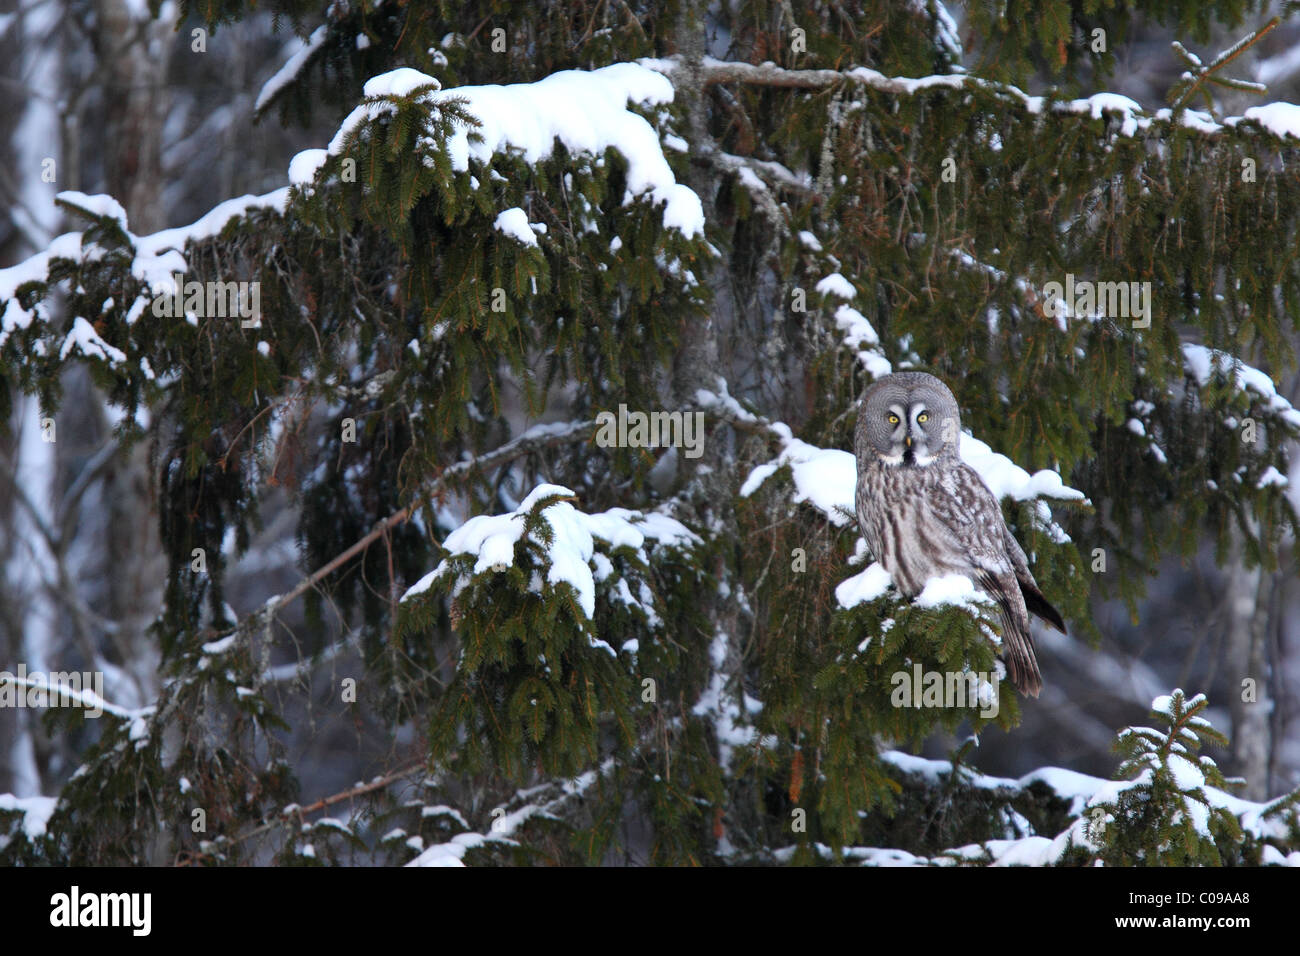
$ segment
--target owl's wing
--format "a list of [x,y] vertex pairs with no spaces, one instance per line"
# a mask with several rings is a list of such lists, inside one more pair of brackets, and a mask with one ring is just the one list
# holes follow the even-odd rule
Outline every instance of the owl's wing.
[[1065,623],[1061,615],[1050,603],[1042,593],[1029,569],[1026,554],[1010,530],[1004,526],[1006,550],[1013,567],[1027,610],[1053,626],[1062,633],[1067,633]]
[[855,504],[859,528],[873,561],[883,562],[883,553],[878,526],[873,518],[872,505],[872,497],[876,492],[872,485],[872,474],[860,466],[859,475],[855,495]]
[[[1002,626],[1004,656],[1009,675],[1018,690],[1027,695],[1037,697],[1042,685],[1029,623],[1027,604],[1022,587],[1020,566],[1033,584],[1023,552],[1016,544],[1017,554],[1011,554],[1005,541],[1010,537],[997,499],[973,469],[963,463],[952,471],[953,485],[947,507],[932,507],[937,518],[948,526],[957,542],[965,548],[975,584],[996,601]],[[1046,604],[1034,585],[1034,593]]]
[[998,574],[986,572],[977,576],[976,584],[996,600],[1002,625],[1003,655],[1010,678],[1018,690],[1027,696],[1038,697],[1043,686],[1025,604],[1018,588],[1015,576],[1009,573]]

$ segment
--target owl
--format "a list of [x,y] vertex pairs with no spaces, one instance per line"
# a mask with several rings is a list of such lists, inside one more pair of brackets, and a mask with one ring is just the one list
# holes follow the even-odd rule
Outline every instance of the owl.
[[857,470],[856,509],[860,530],[873,556],[888,571],[900,592],[910,599],[922,591],[929,577],[961,573],[996,601],[1002,626],[1004,657],[1011,680],[1022,694],[1038,697],[1042,684],[1029,625],[1029,611],[1065,633],[1064,620],[1040,591],[1028,567],[1026,555],[1005,524],[999,503],[979,475],[959,458],[960,412],[952,392],[941,380],[927,373],[907,372],[888,375],[868,386],[861,400],[855,434]]

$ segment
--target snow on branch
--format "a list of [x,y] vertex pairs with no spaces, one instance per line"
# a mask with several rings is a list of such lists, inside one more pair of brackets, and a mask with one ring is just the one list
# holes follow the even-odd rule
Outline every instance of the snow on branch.
[[[742,496],[752,495],[779,467],[790,466],[795,484],[794,502],[809,502],[836,526],[847,526],[855,520],[854,499],[856,483],[856,462],[850,452],[813,446],[795,437],[787,424],[776,422],[769,427],[781,442],[781,450],[776,460],[754,467],[739,491]],[[1044,499],[1086,502],[1083,492],[1065,485],[1058,471],[1043,469],[1031,475],[1004,455],[994,452],[987,443],[963,432],[960,437],[960,455],[980,476],[996,497],[1020,501],[1039,501],[1039,518],[1051,519]],[[1060,527],[1051,522],[1044,527],[1060,542],[1069,541]]]
[[[1007,837],[954,848],[934,857],[918,856],[903,850],[885,847],[844,847],[843,857],[867,865],[949,866],[964,863],[1041,866],[1058,864],[1070,849],[1098,850],[1097,835],[1117,823],[1109,813],[1125,793],[1150,786],[1150,772],[1131,780],[1110,780],[1056,767],[1041,767],[1017,779],[985,775],[949,761],[928,759],[898,751],[885,751],[880,757],[901,774],[900,781],[909,787],[930,790],[953,787],[984,793],[989,799],[1009,804],[1022,796],[1041,801],[1041,790],[1068,804],[1072,822],[1061,833],[1048,836],[1033,833],[1028,821],[1018,813],[1008,813]],[[1283,811],[1294,802],[1294,794],[1265,803],[1247,801],[1205,782],[1204,774],[1178,753],[1170,753],[1182,778],[1175,781],[1182,794],[1199,796],[1191,802],[1234,816],[1241,830],[1257,840],[1287,841],[1290,825]],[[1286,856],[1266,842],[1261,850],[1262,863],[1300,866],[1300,852]],[[1127,728],[1118,735],[1127,740],[1144,731],[1151,740],[1165,736],[1149,728]],[[788,861],[797,849],[790,845],[774,852],[777,861]],[[1194,717],[1187,723],[1213,736],[1207,722]],[[832,849],[819,843],[814,849],[827,860],[834,857]],[[1153,708],[1169,707],[1170,696],[1154,700]],[[1188,710],[1198,703],[1195,697],[1185,703]]]
[[[428,483],[415,501],[386,518],[347,549],[309,575],[291,590],[269,598],[260,614],[271,617],[279,610],[317,585],[319,581],[379,540],[390,530],[410,519],[420,507],[451,482],[497,466],[529,452],[569,441],[585,439],[597,426],[594,420],[575,422],[537,425],[493,451],[452,464]],[[237,633],[237,627],[227,631],[226,635]]]
[[34,673],[30,675],[0,671],[0,701],[5,701],[13,695],[15,688],[24,687],[33,692],[26,695],[28,706],[73,706],[87,710],[89,716],[97,716],[105,712],[121,719],[134,722],[152,715],[155,707],[127,708],[112,703],[100,696],[92,687],[79,687],[63,680],[60,672],[53,675],[56,679],[51,682],[48,675]]
[[[532,818],[559,820],[562,811],[572,802],[579,801],[600,777],[609,774],[614,767],[614,760],[608,759],[602,763],[599,771],[588,771],[575,778],[518,791],[507,805],[518,803],[516,808],[500,815],[493,813],[493,823],[485,834],[471,830],[457,835],[447,842],[429,846],[406,865],[410,867],[463,867],[465,854],[470,850],[496,843],[508,846],[518,845],[513,836]],[[463,822],[464,817],[453,809],[454,819]]]
[[1280,24],[1281,18],[1275,17],[1260,29],[1252,32],[1216,57],[1210,64],[1206,65],[1179,42],[1174,40],[1172,47],[1176,55],[1190,68],[1190,72],[1185,72],[1170,92],[1171,98],[1175,99],[1174,112],[1178,111],[1200,91],[1210,106],[1212,100],[1203,84],[1208,82],[1234,89],[1256,93],[1267,92],[1264,84],[1218,76],[1217,72],[1255,43],[1262,37]]
[[[22,815],[20,827],[27,841],[35,841],[45,836],[49,820],[57,807],[58,798],[44,796],[18,797],[10,793],[0,793],[0,813],[17,813]],[[10,838],[0,832],[0,851],[8,845]]]
[[[189,269],[183,250],[190,245],[219,235],[230,222],[260,207],[283,213],[288,196],[287,186],[263,195],[247,195],[223,201],[191,224],[137,237],[129,231],[125,210],[112,196],[66,191],[57,194],[56,201],[87,218],[113,220],[134,250],[130,273],[147,287],[129,308],[126,321],[131,325],[150,303],[150,295],[167,295],[175,293],[175,275]],[[30,282],[48,283],[51,264],[58,258],[80,263],[96,262],[104,255],[104,250],[94,242],[86,242],[84,232],[68,232],[57,237],[44,250],[11,267],[0,270],[0,346],[14,330],[28,328],[35,319],[45,320],[39,302],[31,310],[23,309],[16,297],[17,289]],[[97,316],[77,316],[60,352],[64,356],[75,347],[84,354],[117,364],[126,361],[125,353],[101,339],[91,323]]]
[[817,196],[811,176],[806,173],[797,174],[781,163],[761,160],[751,156],[738,156],[712,146],[699,152],[718,168],[741,175],[743,184],[752,191],[768,189],[764,179],[781,188],[789,189],[811,199]]
[[1230,377],[1239,392],[1251,392],[1260,397],[1268,411],[1274,414],[1291,428],[1300,429],[1300,411],[1296,410],[1286,398],[1279,394],[1272,378],[1262,371],[1225,352],[1196,344],[1185,343],[1181,346],[1185,371],[1199,386],[1204,387],[1216,376]]
[[687,186],[677,183],[664,155],[658,131],[643,117],[629,109],[630,105],[646,108],[668,105],[674,98],[674,87],[664,75],[636,63],[620,63],[592,71],[565,70],[533,83],[458,87],[443,91],[437,79],[406,67],[373,77],[364,86],[365,101],[346,118],[329,145],[328,155],[340,155],[368,123],[395,111],[394,97],[414,96],[436,110],[441,104],[454,105],[478,120],[477,128],[458,127],[441,147],[431,135],[417,138],[419,150],[446,149],[453,171],[468,172],[471,161],[488,166],[495,155],[516,152],[530,166],[550,158],[558,141],[573,155],[599,158],[608,148],[618,151],[628,163],[625,205],[646,194],[655,203],[664,203],[663,224],[690,239],[703,234],[704,216],[700,198]]
[[719,629],[710,643],[709,654],[711,667],[708,682],[692,709],[694,715],[707,719],[713,726],[718,745],[719,765],[724,773],[730,774],[734,753],[759,741],[762,745],[773,750],[777,747],[776,737],[768,735],[760,739],[751,719],[762,710],[762,703],[745,692],[743,682],[734,671],[727,668],[729,636],[725,630]]
[[296,38],[291,42],[293,52],[277,72],[262,86],[254,105],[254,115],[258,116],[280,96],[324,46],[328,31],[326,25],[317,27],[306,41]]
[[[1088,97],[1054,102],[1044,97],[1028,95],[1016,87],[963,73],[939,74],[916,78],[887,76],[869,68],[858,67],[842,71],[827,69],[798,70],[784,68],[770,62],[757,65],[705,57],[699,66],[703,85],[735,83],[791,89],[819,90],[842,83],[857,83],[894,96],[912,96],[935,89],[980,90],[1018,103],[1031,114],[1040,114],[1049,109],[1056,114],[1082,114],[1097,118],[1116,112],[1120,117],[1119,134],[1130,138],[1155,126],[1178,125],[1207,134],[1219,134],[1245,120],[1258,123],[1260,127],[1282,141],[1289,136],[1300,138],[1300,107],[1280,102],[1248,109],[1243,116],[1216,121],[1211,114],[1199,110],[1162,108],[1150,113],[1130,97],[1103,91]],[[641,65],[670,76],[684,65],[679,57],[638,60]],[[1255,85],[1233,82],[1233,87],[1255,89]]]
[[[451,591],[453,599],[479,574],[504,572],[515,564],[516,545],[525,540],[540,550],[542,563],[546,566],[545,580],[548,585],[567,584],[577,594],[577,604],[589,620],[595,616],[596,582],[606,580],[616,570],[606,554],[620,548],[631,548],[640,562],[648,565],[647,545],[684,549],[701,544],[701,539],[681,523],[665,515],[618,508],[591,515],[574,508],[575,493],[562,486],[541,483],[511,513],[475,516],[448,535],[442,546],[451,554],[402,595],[403,603],[422,594],[444,577],[454,576]],[[650,593],[633,594],[624,581],[613,593],[620,602],[640,610],[652,627],[658,620]],[[593,636],[590,642],[612,654],[616,653],[610,645]],[[541,594],[543,580],[535,575],[528,589]],[[539,517],[546,527],[529,523]],[[474,558],[472,566],[464,557]]]
[[[811,504],[838,528],[855,522],[856,460],[851,452],[820,448],[798,439],[786,423],[764,421],[761,425],[725,393],[725,382],[720,395],[701,390],[696,401],[723,417],[753,426],[763,427],[778,439],[781,449],[775,460],[754,467],[738,491],[741,496],[748,497],[781,468],[789,467],[794,485],[792,502]],[[1064,484],[1058,471],[1045,468],[1031,475],[1006,456],[993,451],[988,444],[963,431],[958,444],[962,460],[975,470],[996,497],[1034,503],[1036,523],[1058,544],[1071,540],[1053,519],[1047,500],[1087,502],[1083,493]],[[841,583],[835,593],[841,606],[847,608],[883,595],[890,585],[890,576],[876,563]]]
[[[455,480],[462,480],[478,472],[496,467],[529,452],[574,440],[584,440],[596,427],[595,421],[536,425],[495,450],[453,464],[431,479],[413,502],[381,521],[369,532],[287,591],[268,598],[260,608],[246,615],[204,647],[210,653],[222,653],[232,647],[239,633],[269,625],[282,609],[313,588],[324,578],[383,538],[393,528],[410,519],[422,505]],[[163,700],[121,715],[132,717],[132,739],[144,739],[156,727],[165,726],[180,699],[178,695],[169,694]],[[650,513],[642,517],[646,537],[670,537],[676,521]],[[277,682],[294,679],[301,671],[302,664],[267,669],[261,676],[262,682]],[[332,656],[342,649],[343,641],[327,654]]]

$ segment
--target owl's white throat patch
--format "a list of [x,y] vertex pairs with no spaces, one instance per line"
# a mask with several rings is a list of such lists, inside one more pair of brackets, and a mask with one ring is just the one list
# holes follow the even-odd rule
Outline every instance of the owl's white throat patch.
[[939,456],[919,453],[912,449],[907,449],[903,453],[894,455],[879,453],[878,458],[884,464],[891,466],[911,466],[926,467],[935,462]]
[[900,456],[881,456],[885,461],[892,464],[915,467],[926,467],[936,461],[938,456],[921,452],[914,446],[909,446]]

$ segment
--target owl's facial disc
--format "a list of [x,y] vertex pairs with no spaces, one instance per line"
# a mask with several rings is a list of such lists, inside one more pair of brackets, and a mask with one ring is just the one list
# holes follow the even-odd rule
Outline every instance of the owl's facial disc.
[[935,460],[936,455],[931,454],[930,414],[923,402],[910,402],[905,405],[891,405],[885,415],[885,421],[889,428],[889,453],[879,455],[888,464],[906,464],[906,466],[923,467]]
[[907,408],[899,403],[891,403],[887,408],[884,417],[888,435],[887,443],[888,451],[878,448],[878,453],[884,462],[891,465],[902,464],[908,451],[910,421]]
[[903,464],[923,467],[932,463],[937,456],[931,449],[931,434],[929,429],[931,417],[927,408],[923,402],[913,402],[906,410],[906,432],[903,438],[902,460]]

